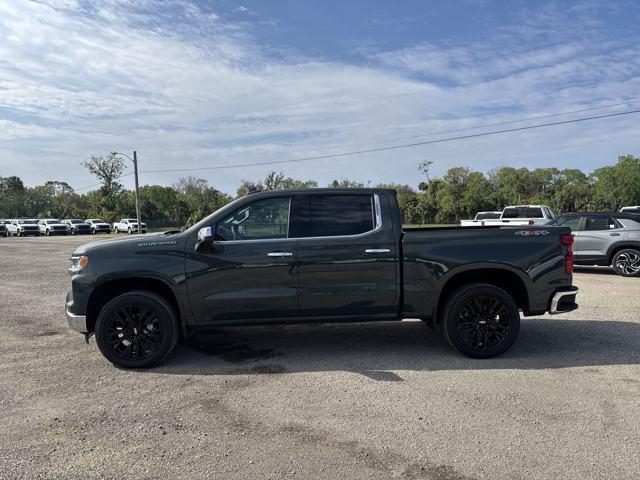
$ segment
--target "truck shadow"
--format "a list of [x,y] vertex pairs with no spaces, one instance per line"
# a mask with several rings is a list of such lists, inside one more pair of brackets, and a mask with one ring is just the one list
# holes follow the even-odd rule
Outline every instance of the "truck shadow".
[[574,272],[577,273],[598,274],[603,275],[610,275],[617,276],[617,274],[612,267],[596,266],[589,266],[579,265],[581,266],[576,265],[574,268]]
[[401,374],[392,372],[406,370],[419,371],[507,369],[549,369],[640,364],[640,324],[620,321],[554,319],[545,317],[523,320],[518,341],[509,351],[500,357],[484,360],[469,359],[456,352],[445,343],[440,334],[429,329],[421,322],[385,322],[365,324],[345,324],[223,328],[205,335],[201,334],[179,346],[176,352],[162,365],[152,370],[156,373],[202,375],[277,374],[304,372],[343,371],[358,373],[379,381],[401,381]]

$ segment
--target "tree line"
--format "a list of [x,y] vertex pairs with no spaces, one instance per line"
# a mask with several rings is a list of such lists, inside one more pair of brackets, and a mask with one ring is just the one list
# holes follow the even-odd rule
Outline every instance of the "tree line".
[[[464,218],[472,218],[478,211],[501,210],[505,205],[522,204],[546,204],[557,213],[586,210],[617,210],[624,205],[640,205],[640,157],[621,155],[615,164],[599,168],[588,174],[579,169],[538,168],[534,169],[506,167],[496,168],[486,173],[472,170],[464,166],[452,167],[440,178],[430,178],[429,172],[434,162],[426,161],[417,166],[422,178],[417,186],[390,183],[373,185],[369,182],[346,179],[335,179],[327,187],[349,187],[356,188],[373,187],[396,189],[405,224],[455,223]],[[52,180],[33,187],[26,187],[18,176],[0,177],[0,218],[30,217],[45,218],[101,218],[110,222],[126,217],[135,217],[135,197],[133,191],[125,188],[120,182],[124,169],[123,161],[114,154],[93,156],[81,164],[100,181],[100,188],[79,194],[66,182]],[[194,223],[232,200],[232,196],[217,189],[204,179],[190,176],[181,178],[172,186],[145,185],[140,188],[141,217],[152,227],[180,227]],[[264,179],[256,181],[243,180],[235,192],[235,196],[242,196],[252,191],[319,187],[317,181],[293,179],[282,172],[271,171]]]

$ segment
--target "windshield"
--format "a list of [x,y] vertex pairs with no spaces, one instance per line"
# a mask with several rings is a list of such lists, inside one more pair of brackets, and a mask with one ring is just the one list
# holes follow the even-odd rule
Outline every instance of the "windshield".
[[33,224],[38,223],[34,220],[30,220],[26,219],[28,220],[18,220],[18,224]]
[[78,224],[85,223],[81,220],[74,219],[72,220],[67,221],[72,224]]
[[506,208],[502,214],[502,218],[506,219],[515,218],[544,218],[543,213],[541,208],[537,207],[515,207],[511,208]]
[[90,221],[94,223],[108,223],[100,219],[91,219]]

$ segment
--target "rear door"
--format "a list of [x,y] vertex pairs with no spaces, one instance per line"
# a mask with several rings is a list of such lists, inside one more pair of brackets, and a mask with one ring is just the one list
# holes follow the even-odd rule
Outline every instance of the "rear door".
[[344,194],[318,193],[302,194],[298,230],[294,235],[298,237],[300,309],[302,315],[308,317],[382,316],[390,316],[397,314],[399,290],[398,286],[399,276],[398,239],[394,239],[394,229],[392,225],[382,225],[383,219],[391,219],[389,202],[383,197],[369,192]]

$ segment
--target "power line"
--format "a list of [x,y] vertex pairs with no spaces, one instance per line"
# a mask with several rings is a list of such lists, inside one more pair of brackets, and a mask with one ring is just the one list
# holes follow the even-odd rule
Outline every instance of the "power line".
[[640,113],[640,109],[628,111],[581,118],[540,124],[473,134],[439,139],[421,142],[375,148],[348,152],[299,158],[295,159],[260,162],[229,165],[224,165],[209,167],[199,167],[179,169],[145,170],[140,173],[156,173],[179,172],[226,169],[267,165],[293,163],[332,158],[400,149],[432,144],[500,134],[566,124],[582,122],[586,121]]
[[[590,111],[600,110],[615,107],[640,103],[640,100],[630,100],[630,101],[587,108],[575,110],[535,116],[519,119],[493,123],[455,129],[451,129],[416,135],[402,137],[388,138],[383,140],[369,141],[365,142],[339,145],[341,147],[353,147],[387,142],[407,140],[415,138],[421,138],[436,135],[446,134],[491,127],[500,126],[529,121],[551,118]],[[283,144],[289,146],[294,146],[294,144]],[[334,148],[330,146],[322,148]]]
[[[96,183],[94,184],[93,184],[75,189],[74,188],[74,192],[76,192],[87,189],[97,186],[99,186],[102,184],[100,183]],[[130,173],[127,173],[115,178],[115,180],[118,180],[125,177],[133,175],[133,172],[128,172]]]

